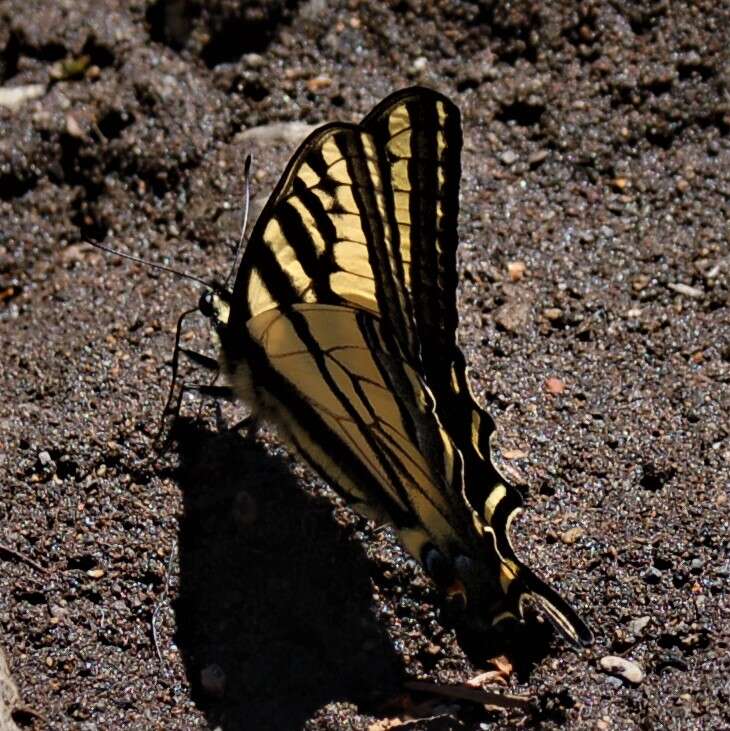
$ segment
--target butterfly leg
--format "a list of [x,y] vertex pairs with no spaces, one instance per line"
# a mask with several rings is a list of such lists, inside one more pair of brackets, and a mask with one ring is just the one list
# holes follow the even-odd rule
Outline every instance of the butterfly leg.
[[[204,395],[209,395],[215,398],[230,398],[231,392],[223,387],[217,387],[213,385],[218,375],[219,365],[216,360],[200,353],[185,348],[180,345],[183,324],[190,315],[200,312],[198,308],[186,310],[177,320],[175,342],[171,364],[172,374],[169,392],[160,420],[160,424],[155,441],[159,441],[161,436],[165,429],[166,417],[179,414],[182,400],[185,391],[195,390]],[[178,374],[181,354],[197,365],[209,371],[215,371],[216,375],[211,384],[203,386],[182,385],[178,388]]]
[[192,308],[182,313],[177,322],[176,329],[176,334],[171,366],[172,370],[172,376],[167,399],[162,413],[160,429],[158,433],[158,438],[164,427],[165,416],[171,413],[179,413],[179,409],[181,398],[177,399],[176,409],[172,412],[170,409],[174,396],[176,388],[180,353],[186,349],[181,348],[180,343],[183,324],[186,318],[192,314],[198,312],[198,308]]

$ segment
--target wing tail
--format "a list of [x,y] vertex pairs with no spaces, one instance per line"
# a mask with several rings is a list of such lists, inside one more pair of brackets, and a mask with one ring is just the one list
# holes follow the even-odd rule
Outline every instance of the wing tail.
[[[511,606],[516,606],[518,618],[523,619],[525,607],[530,604],[546,615],[555,628],[569,641],[575,645],[586,647],[592,645],[594,637],[592,631],[569,604],[551,587],[525,566],[520,564],[515,571],[510,571],[513,576],[509,582],[506,592]],[[496,622],[506,618],[507,613],[496,618]]]

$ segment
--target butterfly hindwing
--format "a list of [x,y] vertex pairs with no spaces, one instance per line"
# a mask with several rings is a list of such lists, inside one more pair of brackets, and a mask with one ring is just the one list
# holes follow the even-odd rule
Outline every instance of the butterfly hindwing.
[[407,362],[379,320],[365,312],[338,306],[302,303],[286,310],[270,309],[254,317],[247,324],[249,360],[252,380],[268,394],[267,412],[322,475],[364,513],[371,515],[374,504],[380,511],[380,517],[396,526],[412,554],[418,558],[426,540],[444,548],[459,544],[468,515],[449,482],[462,482],[461,458],[436,416],[433,398],[421,376]]

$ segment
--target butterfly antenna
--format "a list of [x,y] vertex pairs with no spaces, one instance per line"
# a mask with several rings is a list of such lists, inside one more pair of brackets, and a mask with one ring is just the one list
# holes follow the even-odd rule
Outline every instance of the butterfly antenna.
[[237,264],[239,256],[244,244],[249,215],[250,203],[250,182],[251,176],[252,154],[247,154],[244,165],[244,198],[243,217],[240,238],[234,250],[233,255],[232,267],[226,280],[226,289],[228,289],[231,281],[237,269]]
[[151,268],[170,273],[179,277],[193,281],[202,285],[208,289],[214,288],[214,285],[194,275],[154,262],[149,261],[133,255],[123,252],[93,241],[87,241],[86,243],[106,252],[124,258]]

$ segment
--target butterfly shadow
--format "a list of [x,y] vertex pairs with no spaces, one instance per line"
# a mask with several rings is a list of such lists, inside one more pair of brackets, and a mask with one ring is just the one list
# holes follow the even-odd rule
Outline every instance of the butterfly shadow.
[[399,687],[399,662],[371,611],[372,595],[365,557],[359,545],[333,520],[331,504],[307,496],[288,469],[284,459],[273,457],[256,441],[233,432],[213,433],[198,424],[180,421],[175,433],[180,462],[177,478],[185,500],[179,539],[180,585],[174,608],[177,622],[176,642],[181,652],[196,704],[205,712],[212,727],[227,729],[300,729],[317,710],[334,701],[354,702],[364,709]]

